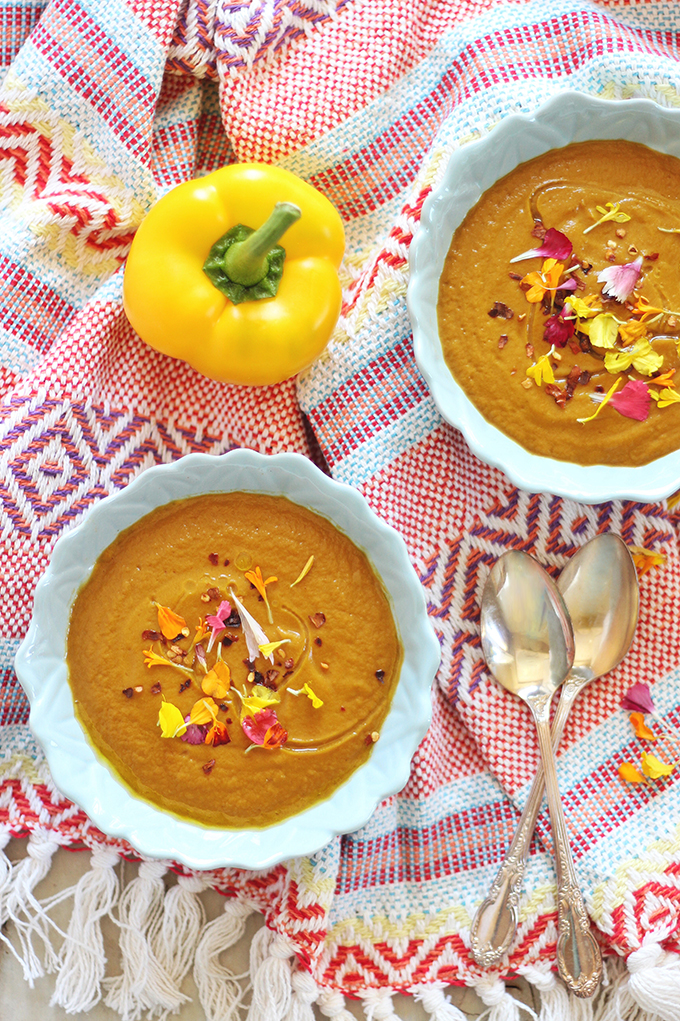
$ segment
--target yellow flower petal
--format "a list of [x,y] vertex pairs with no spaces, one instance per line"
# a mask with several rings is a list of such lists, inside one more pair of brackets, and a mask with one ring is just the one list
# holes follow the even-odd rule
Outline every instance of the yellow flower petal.
[[665,763],[654,755],[650,753],[644,753],[642,756],[642,770],[644,774],[652,779],[657,779],[663,776],[666,776],[673,772],[675,765]]
[[615,316],[611,313],[604,313],[595,317],[589,324],[589,337],[592,344],[598,347],[608,349],[614,348],[619,330],[619,323]]
[[286,639],[277,641],[265,643],[257,647],[265,658],[269,658],[276,649],[286,644],[290,644],[290,639]]
[[550,353],[544,355],[536,362],[531,366],[526,369],[526,375],[534,379],[536,385],[540,387],[547,383],[551,384],[555,382],[553,370],[549,358]]
[[279,694],[263,685],[254,685],[250,695],[245,697],[241,696],[242,708],[242,716],[247,715],[253,716],[259,711],[280,702],[280,698]]
[[672,388],[665,388],[659,392],[657,403],[657,407],[666,407],[676,403],[680,403],[680,393]]
[[210,696],[199,700],[193,705],[190,714],[190,722],[199,726],[208,723],[212,723],[217,716],[218,706]]
[[164,738],[172,738],[180,736],[185,732],[187,728],[182,714],[178,707],[168,701],[163,701],[159,710],[158,724],[161,728],[161,736]]
[[666,554],[657,553],[644,548],[631,546],[629,549],[634,561],[639,578],[657,566],[664,564],[666,560]]
[[210,671],[206,674],[201,683],[201,687],[204,694],[219,700],[225,697],[231,685],[231,674],[229,666],[223,660],[218,660]]
[[602,401],[598,404],[594,413],[589,417],[576,420],[580,423],[586,423],[593,420],[598,415],[601,410],[608,402],[623,380],[619,379],[615,381],[615,382],[604,397]]
[[302,570],[294,582],[289,587],[293,587],[303,580],[308,573],[312,566],[314,561],[314,557],[315,556],[311,555],[304,566]]
[[303,686],[302,690],[307,696],[311,701],[314,709],[320,708],[324,704],[323,700],[316,695],[309,684],[305,683]]

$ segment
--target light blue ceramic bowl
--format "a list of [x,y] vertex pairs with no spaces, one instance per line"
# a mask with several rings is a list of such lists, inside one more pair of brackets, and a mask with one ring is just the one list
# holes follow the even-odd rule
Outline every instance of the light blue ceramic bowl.
[[[241,448],[220,456],[190,454],[175,462],[150,468],[122,491],[94,506],[80,525],[57,542],[52,559],[36,590],[34,613],[28,633],[16,656],[17,673],[31,703],[30,726],[45,752],[57,788],[79,805],[104,833],[123,838],[145,856],[177,860],[198,869],[233,865],[259,870],[291,857],[314,853],[337,834],[351,832],[366,823],[380,800],[400,790],[408,780],[411,759],[430,722],[430,689],[439,661],[439,645],[428,618],[423,592],[399,533],[378,519],[358,492],[327,477],[305,458],[297,454],[263,455]],[[391,708],[371,756],[330,798],[279,824],[264,829],[222,830],[194,824],[158,809],[130,792],[94,751],[76,719],[65,660],[67,631],[72,602],[103,550],[125,529],[154,509],[170,501],[205,493],[236,490],[281,495],[328,518],[366,553],[387,591],[404,649],[403,664]]]
[[657,501],[680,489],[680,450],[641,467],[582,466],[531,454],[484,419],[453,378],[443,358],[437,322],[439,280],[454,231],[483,194],[494,183],[526,160],[571,143],[597,139],[628,139],[680,158],[680,110],[663,108],[648,100],[607,101],[577,92],[563,92],[552,98],[531,115],[510,115],[482,139],[459,148],[452,155],[442,181],[425,202],[420,224],[410,250],[410,278],[407,299],[414,337],[415,357],[444,419],[461,430],[472,451],[486,463],[502,469],[514,484],[527,491],[552,493],[586,503],[597,503],[613,499]]

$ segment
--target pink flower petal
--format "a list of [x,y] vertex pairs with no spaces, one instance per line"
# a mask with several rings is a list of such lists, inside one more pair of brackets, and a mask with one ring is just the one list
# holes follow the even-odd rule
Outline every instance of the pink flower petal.
[[636,682],[625,694],[621,703],[622,708],[627,711],[640,712],[646,714],[654,712],[654,704],[652,700],[650,688],[646,683]]
[[621,302],[626,301],[636,286],[640,275],[643,261],[641,255],[634,262],[627,264],[613,265],[605,268],[598,274],[597,281],[605,284],[602,290],[602,294],[612,296]]
[[255,713],[254,716],[249,715],[245,715],[241,722],[242,729],[251,742],[255,744],[262,745],[269,729],[279,722],[275,710],[266,708]]
[[569,338],[575,333],[575,319],[565,321],[561,314],[557,313],[549,317],[546,321],[544,330],[543,339],[549,344],[561,348],[565,347]]
[[227,601],[222,601],[216,614],[206,616],[206,622],[211,629],[215,631],[224,629],[226,620],[228,619],[231,613],[231,604]]
[[527,251],[509,261],[513,263],[534,257],[553,258],[560,262],[565,262],[569,257],[573,250],[572,242],[562,233],[554,228],[551,228],[546,231],[541,247]]
[[184,721],[188,723],[186,731],[181,736],[181,740],[193,745],[199,745],[204,743],[206,735],[209,729],[209,725],[200,725],[188,722],[190,716],[186,716]]
[[558,284],[556,290],[563,290],[572,291],[576,289],[578,285],[576,280],[572,277],[567,277],[564,282]]
[[651,400],[647,384],[641,380],[630,380],[621,390],[613,395],[609,402],[612,407],[623,416],[639,421],[644,421],[648,418]]

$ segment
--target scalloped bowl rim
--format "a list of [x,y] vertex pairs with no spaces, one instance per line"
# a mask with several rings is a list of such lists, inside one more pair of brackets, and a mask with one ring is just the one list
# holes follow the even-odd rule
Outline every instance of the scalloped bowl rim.
[[647,99],[609,100],[567,90],[552,97],[531,114],[509,114],[482,139],[468,143],[453,151],[442,179],[424,203],[421,219],[409,251],[409,278],[407,302],[414,338],[415,359],[440,412],[447,422],[461,430],[472,452],[487,464],[501,469],[516,486],[530,492],[547,492],[585,503],[598,503],[614,499],[629,499],[647,502],[661,500],[680,488],[680,450],[640,467],[621,467],[602,465],[583,466],[532,454],[487,421],[454,379],[444,360],[437,325],[438,284],[453,232],[485,190],[520,163],[570,142],[624,137],[680,158],[680,110],[666,109]]
[[[400,534],[377,517],[359,492],[326,476],[308,458],[292,453],[265,455],[238,448],[221,455],[189,454],[174,462],[149,468],[122,490],[90,508],[79,525],[56,542],[51,561],[36,588],[34,610],[29,630],[16,655],[16,671],[31,703],[29,723],[46,756],[55,783],[63,794],[77,804],[106,835],[125,839],[145,857],[177,860],[194,869],[234,866],[260,870],[295,856],[313,854],[339,834],[355,831],[366,823],[381,800],[401,790],[409,778],[411,758],[428,728],[431,715],[430,689],[440,660],[439,644],[428,617],[425,597]],[[156,507],[173,500],[204,493],[238,490],[282,495],[327,517],[365,551],[388,593],[404,651],[403,664],[387,718],[369,759],[327,799],[277,824],[261,829],[227,830],[203,826],[165,812],[133,794],[95,752],[75,716],[65,661],[66,636],[72,601],[99,556],[119,532]]]

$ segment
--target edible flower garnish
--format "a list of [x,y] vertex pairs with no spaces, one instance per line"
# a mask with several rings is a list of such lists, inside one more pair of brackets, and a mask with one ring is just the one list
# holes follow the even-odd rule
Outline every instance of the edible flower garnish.
[[621,705],[624,710],[634,712],[640,712],[644,714],[653,714],[655,710],[650,688],[646,683],[635,682],[622,698]]
[[216,717],[218,712],[218,707],[212,698],[208,697],[199,700],[193,705],[189,715],[189,722],[197,725],[212,724]]
[[665,388],[658,393],[657,406],[660,408],[666,407],[675,403],[680,403],[680,393],[674,389],[670,388]]
[[605,268],[599,273],[597,278],[598,282],[605,284],[602,293],[613,297],[621,302],[626,301],[637,285],[643,262],[641,255],[633,263],[613,265]]
[[250,695],[246,696],[240,695],[242,707],[242,720],[245,715],[253,716],[264,709],[276,704],[280,703],[280,697],[278,693],[269,688],[264,685],[254,685]]
[[231,613],[231,604],[227,601],[222,600],[216,614],[206,616],[206,623],[211,630],[210,638],[207,651],[209,653],[213,646],[216,637],[218,633],[226,628],[226,622]]
[[287,739],[288,735],[279,722],[274,710],[267,708],[256,713],[252,716],[248,715],[242,718],[241,725],[245,735],[255,744],[270,749],[281,747]]
[[604,361],[606,370],[610,373],[614,374],[625,371],[632,366],[643,375],[649,376],[663,366],[663,355],[655,352],[647,338],[641,338],[631,347],[618,351],[607,351]]
[[218,660],[213,667],[202,680],[201,687],[204,694],[219,700],[223,699],[226,695],[231,685],[231,674],[229,666],[223,660]]
[[649,741],[656,741],[657,737],[646,724],[644,713],[640,712],[631,712],[629,718],[637,737]]
[[547,383],[552,384],[555,380],[552,366],[549,360],[555,349],[552,346],[550,351],[541,357],[531,366],[526,369],[526,375],[534,379],[536,385],[540,387]]
[[286,644],[290,644],[290,639],[285,639],[277,641],[271,642],[260,645],[259,648],[260,653],[266,658],[271,658],[272,653],[277,649]]
[[266,588],[269,584],[279,580],[274,575],[264,580],[260,567],[256,566],[254,571],[245,571],[245,577],[256,589],[264,601],[267,609],[269,622],[273,624],[273,618],[267,595]]
[[652,779],[657,779],[663,776],[666,776],[673,772],[675,766],[664,762],[651,753],[643,753],[641,758],[642,766],[642,772],[648,777]]
[[609,401],[620,385],[622,379],[617,379],[604,396],[600,402],[599,402],[595,411],[592,415],[581,419],[576,419],[579,423],[584,424],[595,419],[602,409]]
[[593,318],[588,324],[588,335],[592,344],[601,348],[610,349],[615,347],[616,341],[620,326],[620,323],[612,313],[602,313]]
[[573,245],[566,235],[554,228],[549,228],[544,236],[542,245],[538,248],[529,250],[511,259],[509,263],[515,263],[522,260],[534,257],[550,258],[564,262],[568,259],[573,250]]
[[192,677],[194,672],[190,669],[170,660],[165,657],[154,652],[151,647],[147,650],[143,650],[144,664],[150,669],[155,666],[165,666],[172,667]]
[[183,617],[173,612],[170,608],[154,602],[157,609],[158,621],[159,629],[165,638],[171,640],[186,632],[185,638],[189,633],[186,623]]
[[198,643],[195,647],[195,655],[196,659],[206,674],[208,672],[206,655],[205,650],[202,644]]
[[540,303],[547,292],[554,294],[558,287],[559,281],[564,269],[564,264],[557,261],[553,258],[548,258],[544,262],[541,270],[528,273],[520,282],[520,286],[527,286],[526,298],[531,303]]
[[324,705],[323,700],[316,695],[309,684],[305,683],[303,686],[302,690],[312,702],[313,708],[317,709]]
[[587,234],[599,225],[605,222],[610,221],[621,223],[629,221],[632,218],[627,214],[620,211],[620,203],[616,203],[606,202],[606,208],[600,206],[596,206],[597,211],[602,214],[599,220],[595,222],[583,231],[583,234]]
[[206,736],[210,728],[208,724],[200,726],[192,723],[187,723],[188,717],[185,717],[186,731],[181,735],[181,740],[192,745],[200,745],[205,743]]
[[193,644],[201,643],[204,638],[208,636],[209,628],[203,617],[199,617],[199,622],[195,628],[195,634],[193,640]]
[[625,417],[639,421],[645,421],[648,416],[652,398],[651,398],[647,383],[641,380],[629,380],[622,390],[614,394],[610,400],[611,406],[619,413]]
[[[259,624],[245,608],[238,598],[234,595],[233,590],[230,590],[231,597],[238,609],[244,634],[246,641],[249,659],[253,661],[258,657],[261,645],[267,645],[269,642],[267,635]],[[273,653],[267,656],[273,665]]]
[[645,777],[631,762],[623,762],[618,768],[618,772],[622,779],[631,783],[642,783],[647,782]]
[[568,310],[569,306],[565,303],[564,310],[560,313],[556,313],[552,315],[546,320],[544,329],[543,338],[545,342],[557,347],[561,348],[565,347],[568,341],[575,332],[575,318],[564,319],[564,313]]
[[312,566],[314,562],[314,555],[311,555],[304,566],[302,570],[294,582],[290,586],[291,588],[301,582],[308,573]]
[[187,726],[180,710],[172,703],[163,700],[159,711],[158,724],[161,728],[161,736],[164,738],[173,738],[181,735],[186,731]]
[[645,322],[634,320],[630,320],[619,325],[619,331],[621,342],[625,345],[633,344],[635,341],[648,336],[648,329]]
[[205,735],[204,741],[206,745],[218,746],[229,743],[230,739],[226,725],[220,721],[215,719]]
[[[661,553],[656,553],[650,550],[644,548],[631,546],[629,549],[636,567],[638,577],[641,577],[655,567],[664,564],[666,560],[666,555]],[[649,712],[653,712],[653,705],[652,708],[644,711]],[[632,687],[637,688],[639,684]]]
[[594,294],[582,298],[574,296],[570,296],[568,303],[570,308],[579,320],[586,320],[595,316],[602,312],[602,308],[593,308],[593,304],[597,303],[599,296]]

